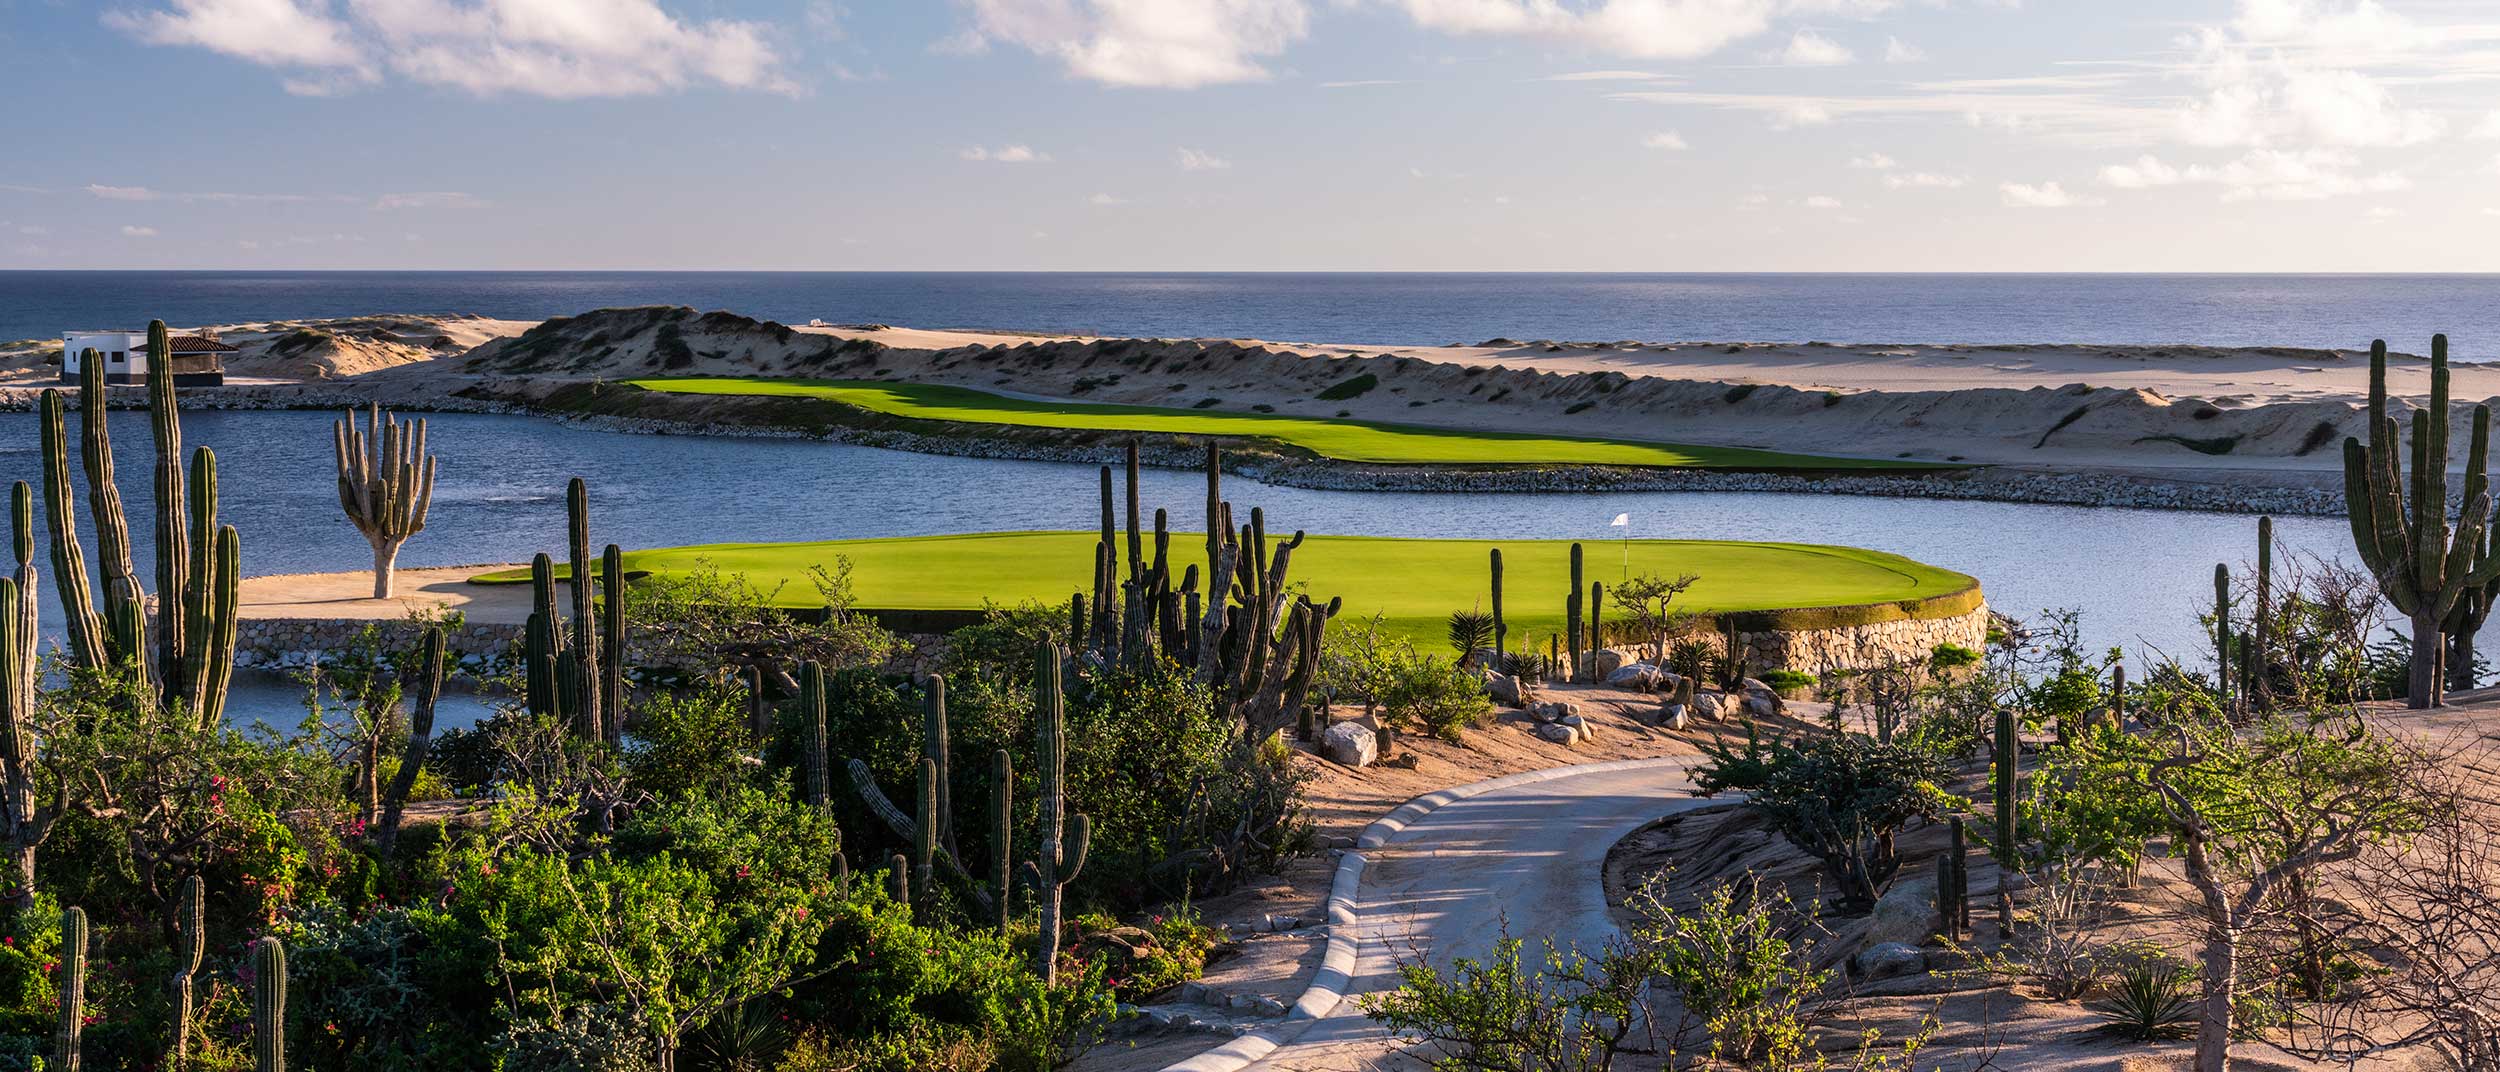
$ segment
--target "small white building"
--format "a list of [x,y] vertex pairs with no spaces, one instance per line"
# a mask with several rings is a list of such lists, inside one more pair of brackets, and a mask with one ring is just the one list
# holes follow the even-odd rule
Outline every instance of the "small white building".
[[[105,364],[105,382],[114,385],[144,384],[148,373],[147,331],[103,330],[64,332],[61,381],[75,383],[82,379],[84,354],[93,351]],[[222,355],[240,350],[203,331],[168,335],[175,385],[180,386],[214,386],[223,384]]]

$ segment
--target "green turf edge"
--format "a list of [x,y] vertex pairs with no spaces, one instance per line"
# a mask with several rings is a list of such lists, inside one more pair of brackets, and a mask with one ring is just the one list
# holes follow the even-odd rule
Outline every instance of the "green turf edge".
[[[1744,632],[1795,632],[1849,628],[1897,621],[1952,619],[1973,613],[1985,607],[1984,591],[1978,579],[1923,563],[1916,564],[1962,578],[1969,583],[1953,591],[1912,599],[1861,604],[1728,612],[1696,616],[1694,630],[1733,627]],[[973,609],[859,608],[860,612],[888,621],[888,627],[904,631],[941,632],[980,622],[987,612]],[[465,583],[487,586],[529,584],[529,567],[474,574]],[[973,538],[1028,534],[1023,532],[948,533],[923,539]],[[767,546],[770,541],[644,549],[649,550],[690,550],[702,547]],[[941,628],[909,629],[897,622],[954,623]],[[553,573],[558,581],[569,579],[569,565],[557,562]],[[1845,549],[1901,557],[1890,553],[1854,547]],[[629,580],[649,576],[647,571],[628,572]],[[1745,543],[1760,542],[1777,546],[1777,541],[1697,541]]]
[[[1144,435],[1187,440],[1253,442],[1279,452],[1344,464],[1430,467],[1463,470],[1537,470],[1561,468],[1650,469],[1807,474],[1902,473],[1946,473],[1974,468],[1962,463],[1829,456],[1740,447],[1720,447],[1662,441],[1493,430],[1474,430],[1396,422],[1221,410],[1223,416],[1247,420],[1276,419],[1321,424],[1339,424],[1399,433],[1471,437],[1489,440],[1554,440],[1729,456],[1728,460],[1678,465],[1597,461],[1544,461],[1505,463],[1432,460],[1405,461],[1351,460],[1328,455],[1286,439],[1229,432],[1184,432],[1078,428],[1007,420],[975,421],[888,412],[825,395],[778,391],[748,393],[669,389],[669,382],[745,383],[839,388],[932,389],[1010,401],[1010,397],[959,385],[900,380],[847,380],[806,377],[650,376],[618,381],[616,385],[659,396],[789,400],[834,407],[886,420],[932,428],[1007,428],[1043,432]],[[1108,412],[1129,412],[1172,417],[1196,416],[1195,410],[1138,404],[1067,401],[1058,404]]]

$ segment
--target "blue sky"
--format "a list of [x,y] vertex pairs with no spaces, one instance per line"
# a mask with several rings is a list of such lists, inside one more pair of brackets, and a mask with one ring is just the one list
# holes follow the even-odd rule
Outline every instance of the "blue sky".
[[1991,0],[69,0],[0,0],[0,133],[0,268],[458,268],[2500,271],[2500,4],[2437,0],[2204,0],[2022,4]]

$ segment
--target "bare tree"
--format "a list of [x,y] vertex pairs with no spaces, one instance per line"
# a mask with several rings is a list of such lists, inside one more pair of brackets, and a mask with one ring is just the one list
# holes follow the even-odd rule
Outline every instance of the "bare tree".
[[1684,574],[1672,579],[1647,574],[1626,579],[1610,593],[1617,606],[1631,615],[1635,627],[1641,636],[1649,638],[1655,664],[1663,666],[1667,657],[1667,645],[1673,634],[1680,632],[1693,616],[1672,610],[1674,601],[1699,581],[1699,575]]

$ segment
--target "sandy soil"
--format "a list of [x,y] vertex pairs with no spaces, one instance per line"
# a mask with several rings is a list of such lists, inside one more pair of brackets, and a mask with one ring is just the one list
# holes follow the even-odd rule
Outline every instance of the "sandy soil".
[[530,589],[524,585],[481,586],[464,583],[472,576],[512,566],[487,565],[466,567],[402,569],[395,572],[395,596],[389,600],[372,598],[372,575],[367,571],[259,576],[241,579],[239,590],[239,614],[247,619],[314,618],[373,620],[402,619],[417,610],[458,610],[475,624],[523,624],[530,613]]

